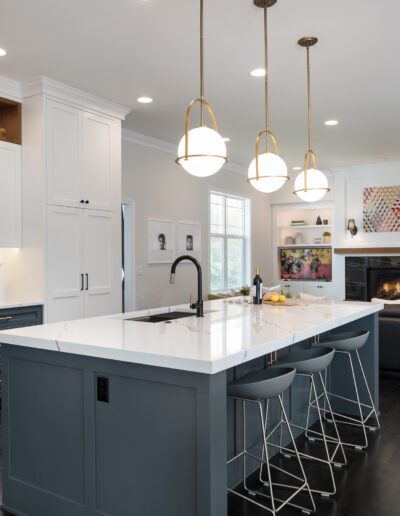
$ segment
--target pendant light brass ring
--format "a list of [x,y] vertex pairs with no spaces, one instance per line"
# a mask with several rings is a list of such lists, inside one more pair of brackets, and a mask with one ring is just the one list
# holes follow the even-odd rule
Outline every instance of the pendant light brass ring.
[[178,156],[175,161],[178,165],[184,159],[188,159],[192,157],[215,157],[220,158],[225,160],[225,164],[228,160],[227,157],[222,156],[208,155],[189,155],[189,138],[190,118],[191,112],[193,108],[196,103],[200,103],[202,112],[204,107],[206,108],[210,116],[212,123],[213,129],[218,133],[218,129],[215,115],[213,110],[209,103],[205,99],[201,98],[197,98],[192,101],[189,105],[186,112],[185,125],[185,156]]
[[258,133],[256,140],[255,156],[256,158],[256,176],[254,177],[248,178],[248,181],[256,180],[264,178],[283,178],[288,181],[289,177],[285,175],[279,176],[272,176],[268,175],[264,176],[260,176],[259,171],[259,149],[261,138],[265,133],[267,140],[269,136],[270,137],[274,146],[275,150],[275,154],[279,156],[279,148],[277,140],[273,132],[267,129]]

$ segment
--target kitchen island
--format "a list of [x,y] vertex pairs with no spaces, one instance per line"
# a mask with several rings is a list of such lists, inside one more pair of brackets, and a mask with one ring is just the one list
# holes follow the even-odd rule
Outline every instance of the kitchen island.
[[[33,516],[56,515],[169,516],[221,516],[227,513],[226,486],[238,480],[235,471],[227,473],[226,461],[235,451],[240,440],[239,414],[233,403],[226,400],[226,382],[254,368],[268,367],[267,356],[274,351],[279,353],[339,327],[371,331],[368,342],[361,352],[374,400],[378,408],[378,367],[377,314],[382,307],[371,303],[327,302],[294,306],[255,306],[233,300],[208,301],[204,306],[205,318],[196,318],[193,313],[180,319],[150,323],[151,315],[187,309],[178,307],[67,322],[1,332],[4,368],[3,401],[3,507],[15,513]],[[290,393],[291,418],[301,417],[306,410],[307,393],[300,383]],[[346,385],[341,364],[333,363],[330,384]]]

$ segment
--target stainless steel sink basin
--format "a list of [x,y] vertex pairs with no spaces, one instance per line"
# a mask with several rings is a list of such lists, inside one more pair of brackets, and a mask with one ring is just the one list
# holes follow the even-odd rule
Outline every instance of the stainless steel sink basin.
[[151,323],[166,322],[182,318],[195,316],[197,312],[193,312],[173,311],[175,312],[170,312],[145,316],[138,317],[126,319],[124,320],[129,321],[146,322]]

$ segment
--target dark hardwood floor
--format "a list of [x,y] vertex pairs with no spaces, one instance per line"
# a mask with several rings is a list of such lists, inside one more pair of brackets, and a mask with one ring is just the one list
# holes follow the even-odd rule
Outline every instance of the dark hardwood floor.
[[[380,388],[381,429],[379,433],[369,433],[370,446],[366,452],[352,451],[347,452],[349,463],[347,467],[339,470],[336,475],[338,492],[334,498],[325,499],[315,494],[315,500],[317,507],[316,515],[331,516],[400,516],[400,377],[381,377]],[[251,504],[241,501],[237,496],[229,495],[229,516],[264,516],[269,513]],[[289,516],[302,514],[299,510],[283,508],[279,513],[280,516]],[[319,467],[311,469],[308,465],[307,470],[311,483],[313,479],[313,473],[319,475],[318,480],[321,481],[321,471]],[[306,506],[308,499],[298,496],[297,501],[302,501]]]
[[[317,507],[316,515],[331,516],[400,516],[400,378],[386,376],[381,378],[381,431],[375,434],[369,433],[370,446],[367,452],[348,451],[349,465],[336,473],[338,492],[334,498],[324,499],[319,496],[315,496]],[[243,502],[236,496],[229,496],[229,516],[264,516],[268,513],[249,503]],[[297,510],[284,508],[279,512],[279,516],[289,516],[302,514]],[[311,466],[311,483],[313,473],[320,475],[320,469],[309,465],[306,470],[309,474]],[[0,510],[0,516],[12,516],[11,514]],[[303,501],[306,505],[307,500],[298,497],[297,502]],[[48,513],[41,516],[55,516]]]

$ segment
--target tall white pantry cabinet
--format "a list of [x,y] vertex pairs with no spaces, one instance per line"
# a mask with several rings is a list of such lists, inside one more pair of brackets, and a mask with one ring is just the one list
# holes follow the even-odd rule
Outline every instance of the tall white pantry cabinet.
[[122,301],[121,260],[121,121],[130,110],[47,79],[42,79],[39,85],[28,87],[22,103],[23,137],[23,231],[26,256],[30,254],[34,265],[39,265],[42,273],[30,279],[38,293],[42,290],[45,301],[45,317],[47,322],[51,322],[103,315],[120,312]]

